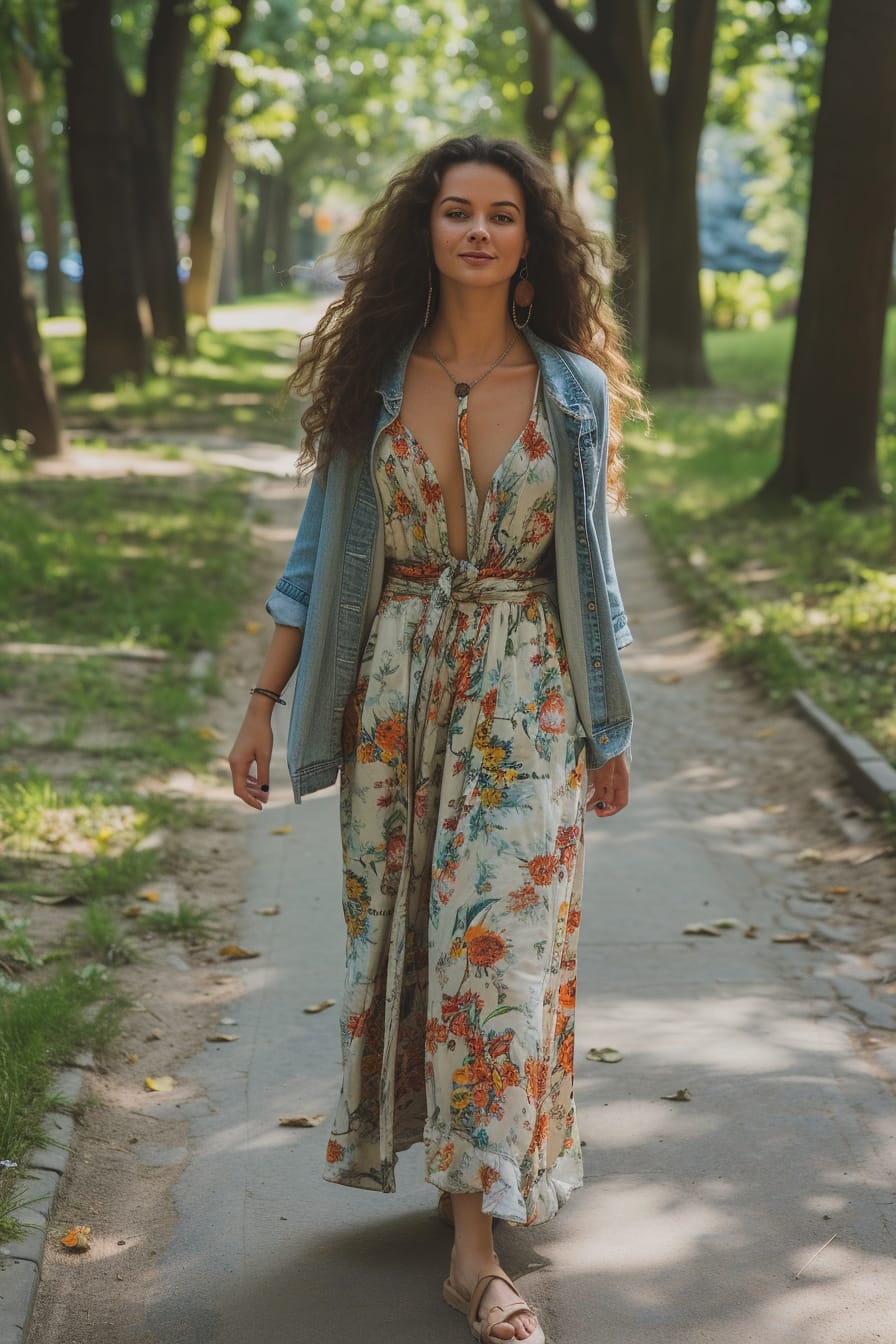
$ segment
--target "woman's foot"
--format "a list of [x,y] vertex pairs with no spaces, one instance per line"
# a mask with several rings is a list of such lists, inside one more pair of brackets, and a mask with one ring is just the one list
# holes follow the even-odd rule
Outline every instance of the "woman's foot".
[[[456,1248],[452,1248],[449,1276],[452,1284],[462,1296],[469,1298],[481,1276],[501,1267],[493,1250],[490,1255],[476,1254],[462,1259]],[[521,1308],[511,1316],[510,1320],[493,1325],[491,1332],[483,1337],[484,1344],[502,1340],[529,1340],[539,1329],[537,1318],[532,1311]],[[488,1282],[477,1311],[477,1319],[485,1322],[492,1307],[505,1308],[512,1303],[519,1303],[521,1294],[502,1279],[493,1279]]]

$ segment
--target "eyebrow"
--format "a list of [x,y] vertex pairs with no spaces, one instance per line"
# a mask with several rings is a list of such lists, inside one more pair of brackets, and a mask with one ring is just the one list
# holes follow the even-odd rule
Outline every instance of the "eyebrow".
[[[449,202],[454,202],[466,205],[472,204],[468,199],[455,196],[446,196],[440,203],[440,205]],[[509,207],[519,211],[520,207],[515,202],[509,201],[498,201],[492,203],[491,209],[502,207]]]

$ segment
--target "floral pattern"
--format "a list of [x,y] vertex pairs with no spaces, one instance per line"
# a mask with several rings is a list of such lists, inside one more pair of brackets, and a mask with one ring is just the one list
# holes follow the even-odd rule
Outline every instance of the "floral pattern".
[[375,466],[386,526],[387,580],[345,718],[341,806],[346,934],[346,981],[341,1020],[343,1083],[326,1155],[325,1178],[348,1185],[393,1192],[397,1154],[422,1140],[426,1179],[444,1191],[482,1192],[484,1211],[513,1223],[532,1224],[551,1218],[583,1179],[573,1091],[576,948],[581,907],[584,745],[564,651],[550,572],[556,466],[538,397],[529,421],[502,461],[480,505],[470,467],[466,398],[458,403],[458,444],[465,485],[468,560],[451,557],[440,484],[424,449],[398,418],[385,428],[375,447]]

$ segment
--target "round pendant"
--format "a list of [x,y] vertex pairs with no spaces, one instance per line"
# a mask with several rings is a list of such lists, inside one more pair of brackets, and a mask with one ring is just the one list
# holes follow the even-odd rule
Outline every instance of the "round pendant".
[[464,382],[460,382],[455,385],[454,391],[458,399],[461,399],[469,395],[470,390],[470,385]]

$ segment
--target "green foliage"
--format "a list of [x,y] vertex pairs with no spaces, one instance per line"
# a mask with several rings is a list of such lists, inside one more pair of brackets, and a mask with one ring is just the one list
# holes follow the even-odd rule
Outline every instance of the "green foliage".
[[184,938],[191,942],[198,942],[207,938],[211,932],[209,926],[213,919],[211,913],[179,901],[176,911],[160,910],[149,910],[140,916],[139,929],[151,931]]
[[57,1101],[53,1089],[55,1070],[71,1059],[73,1052],[82,1048],[105,1049],[116,1030],[124,1004],[103,967],[87,965],[78,972],[66,967],[44,985],[22,986],[0,978],[0,1156],[17,1166],[0,1168],[0,1241],[20,1236],[25,1229],[21,1215],[29,1205],[28,1187],[19,1183],[18,1175],[32,1147],[47,1140],[42,1128],[49,1106]]
[[847,496],[815,506],[799,500],[788,509],[761,509],[753,497],[776,463],[782,425],[782,395],[793,324],[778,324],[763,332],[711,333],[707,349],[719,389],[707,394],[678,394],[654,399],[655,427],[650,439],[632,433],[628,452],[630,509],[644,518],[674,580],[692,597],[706,622],[721,633],[724,649],[758,674],[773,695],[781,696],[802,685],[834,716],[896,760],[896,708],[892,692],[896,672],[896,434],[896,314],[890,324],[880,447],[881,472],[888,491],[884,506],[859,512]]

